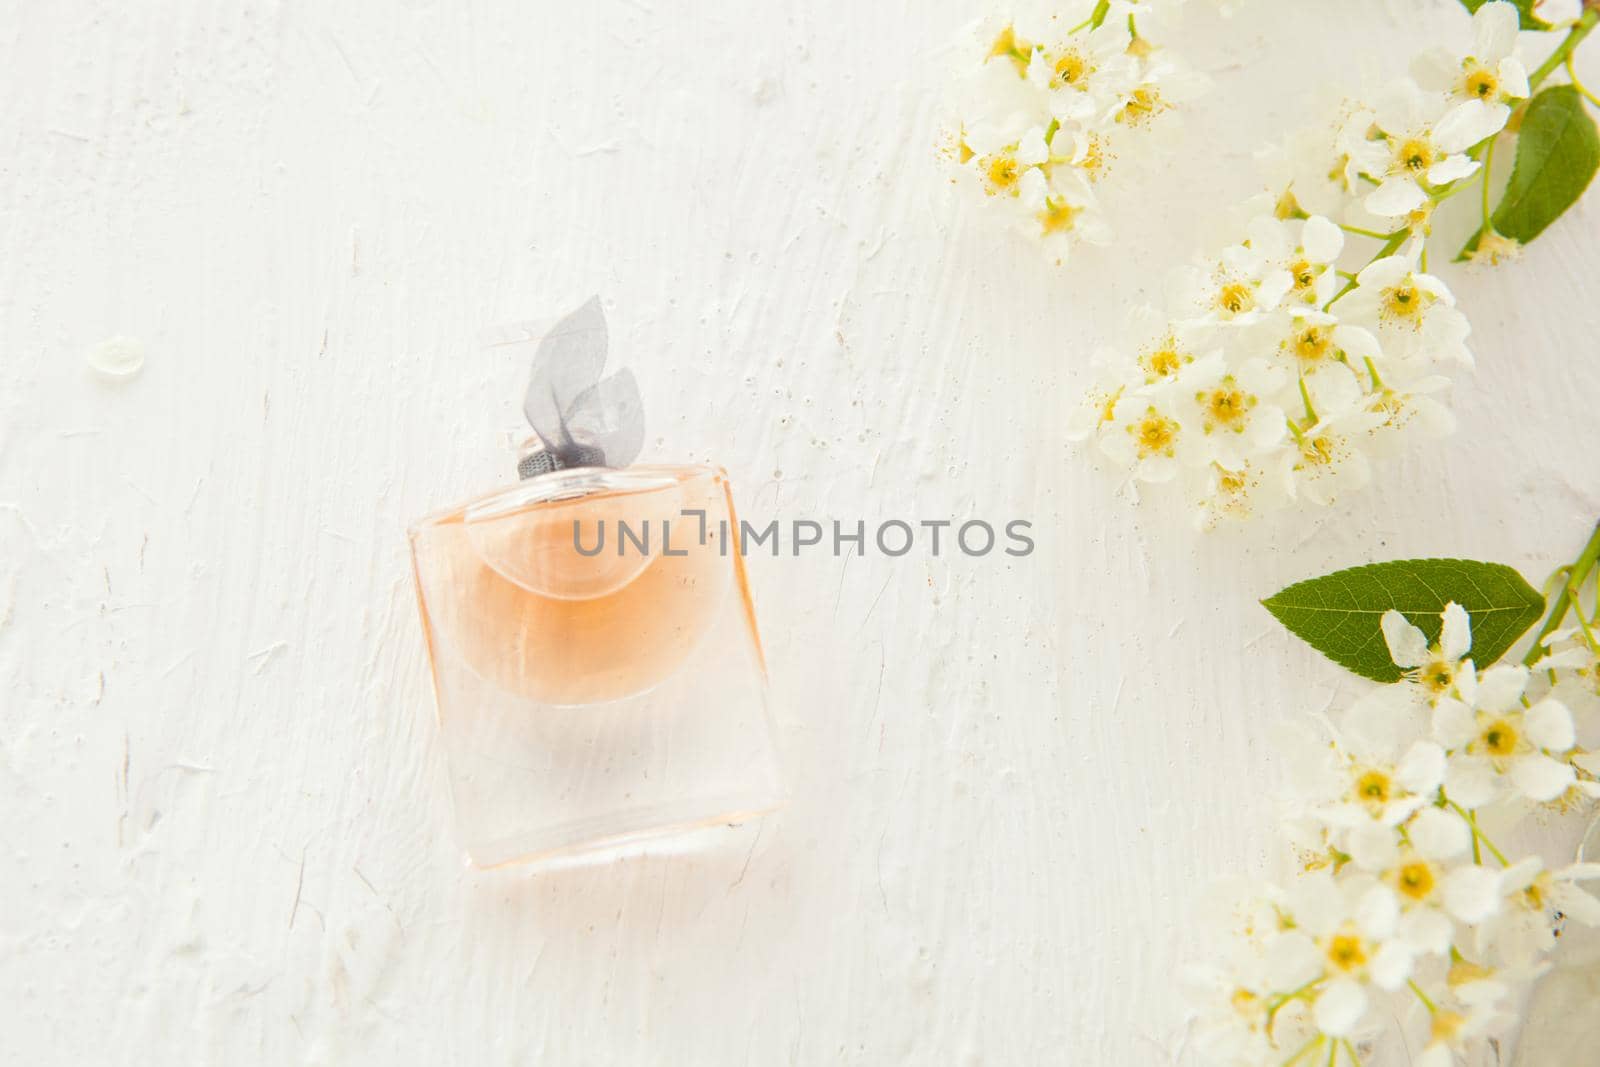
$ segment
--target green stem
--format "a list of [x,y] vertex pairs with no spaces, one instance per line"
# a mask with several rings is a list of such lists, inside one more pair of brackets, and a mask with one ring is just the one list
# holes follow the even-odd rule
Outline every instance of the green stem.
[[1368,356],[1364,358],[1365,365],[1374,391],[1383,388],[1384,384],[1375,364],[1372,357]]
[[1435,1013],[1437,1009],[1435,1004],[1424,992],[1414,979],[1409,979],[1408,984],[1411,990],[1431,1015]]
[[1481,856],[1479,852],[1479,842],[1488,849],[1503,868],[1511,865],[1505,856],[1483,832],[1477,825],[1475,812],[1468,811],[1453,801],[1447,801],[1448,805],[1467,823],[1473,836],[1474,863],[1481,863]]
[[[1409,229],[1404,229],[1389,236],[1382,247],[1369,261],[1368,265],[1395,253],[1404,242],[1409,233]],[[1328,310],[1335,303],[1357,286],[1358,282],[1353,278],[1342,287],[1324,306],[1323,311]]]
[[1318,415],[1310,396],[1306,381],[1303,375],[1299,379],[1298,384],[1306,414],[1307,426],[1316,426],[1318,419]]
[[[1271,1036],[1277,1013],[1287,1004],[1298,999],[1306,999],[1309,992],[1323,979],[1319,977],[1290,992],[1277,995],[1267,1007],[1265,1022],[1266,1033]],[[1308,1049],[1303,1049],[1297,1055],[1286,1063],[1291,1063]]]
[[1570,81],[1574,88],[1594,106],[1600,107],[1600,97],[1598,97],[1586,87],[1577,74],[1571,54],[1569,54],[1563,62]]
[[1488,145],[1485,151],[1482,169],[1482,225],[1484,233],[1493,233],[1490,208],[1490,181],[1495,144],[1495,139],[1492,135],[1488,140]]
[[1291,1067],[1300,1061],[1309,1053],[1320,1047],[1325,1039],[1321,1034],[1311,1038],[1288,1059],[1283,1062],[1282,1067]]
[[[1575,604],[1573,593],[1584,581],[1600,560],[1600,523],[1597,524],[1588,542],[1574,563],[1566,569],[1567,579],[1551,607],[1550,611],[1523,659],[1524,665],[1530,666],[1542,657],[1542,644],[1545,638],[1559,627]],[[1600,14],[1592,9],[1585,14]]]
[[1381,240],[1386,240],[1394,235],[1391,233],[1386,233],[1340,223],[1339,225],[1341,229],[1348,233],[1370,238]]
[[1068,34],[1074,34],[1086,28],[1097,28],[1102,25],[1109,12],[1110,5],[1109,0],[1098,0],[1089,17],[1069,30]]
[[1575,48],[1600,22],[1600,9],[1586,5],[1583,15],[1574,22],[1563,41],[1529,77],[1530,95],[1553,70],[1562,65]]
[[1572,613],[1576,620],[1578,627],[1591,651],[1600,657],[1600,644],[1589,622],[1585,618],[1580,601],[1581,593],[1578,583],[1569,577],[1566,585],[1566,589],[1574,606]]

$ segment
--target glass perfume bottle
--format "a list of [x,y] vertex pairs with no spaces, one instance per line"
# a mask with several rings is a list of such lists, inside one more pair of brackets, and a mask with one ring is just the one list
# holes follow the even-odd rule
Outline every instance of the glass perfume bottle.
[[[601,857],[634,849],[666,834],[742,821],[779,806],[782,790],[765,694],[764,662],[737,538],[738,527],[726,474],[710,466],[602,466],[630,449],[618,434],[638,405],[631,380],[614,381],[604,403],[595,401],[599,365],[577,374],[578,387],[554,389],[555,400],[543,414],[527,405],[540,439],[518,466],[526,478],[513,488],[428,516],[410,530],[416,580],[458,824],[470,858],[477,866]],[[543,364],[570,369],[571,330],[558,329],[539,346]],[[549,393],[549,376],[536,358],[532,392]],[[586,314],[590,332],[599,306],[593,302],[562,325]],[[556,431],[540,429],[551,410],[562,416]]]

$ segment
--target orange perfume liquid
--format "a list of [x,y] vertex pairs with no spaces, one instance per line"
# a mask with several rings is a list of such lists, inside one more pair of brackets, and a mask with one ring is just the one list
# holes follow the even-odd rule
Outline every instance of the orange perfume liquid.
[[503,493],[429,517],[411,531],[416,576],[458,820],[470,857],[481,866],[615,852],[673,831],[739,821],[777,806],[782,796],[765,699],[764,666],[742,562],[722,531],[735,538],[737,527],[725,474],[711,467],[636,467],[623,470],[582,468],[541,475]]

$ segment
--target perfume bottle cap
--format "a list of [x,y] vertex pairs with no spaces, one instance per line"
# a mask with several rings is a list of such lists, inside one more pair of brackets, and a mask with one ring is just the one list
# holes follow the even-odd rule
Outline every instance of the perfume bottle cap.
[[555,471],[576,467],[607,466],[603,449],[575,443],[573,448],[558,454],[539,443],[520,457],[517,467],[519,478],[525,480]]
[[524,400],[524,412],[541,446],[521,457],[517,468],[523,479],[560,469],[598,466],[618,468],[631,464],[643,446],[644,424],[639,390],[631,371],[625,369],[602,379],[608,347],[608,332],[598,297],[594,297],[561,320],[536,342],[530,338],[517,339],[508,343],[532,347],[529,382]]

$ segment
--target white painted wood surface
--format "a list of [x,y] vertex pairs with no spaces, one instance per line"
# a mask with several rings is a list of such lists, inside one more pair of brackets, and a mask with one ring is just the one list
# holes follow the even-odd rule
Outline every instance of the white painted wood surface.
[[[1383,470],[1383,486],[1332,510],[1202,539],[1174,508],[1126,509],[1060,430],[1092,345],[1213,227],[1216,206],[1255,188],[1250,152],[1307,116],[1320,86],[1352,83],[1362,62],[1394,71],[1421,40],[1465,25],[1448,3],[1399,20],[1381,1],[1261,3],[1230,24],[1196,4],[1189,50],[1217,81],[1203,112],[1161,136],[1165,157],[1125,160],[1114,202],[1124,240],[1056,272],[960,205],[933,158],[946,53],[969,4],[621,0],[592,4],[10,1],[0,25],[0,1059],[4,1063],[1133,1064],[1185,1059],[1171,976],[1193,944],[1188,919],[1206,879],[1273,866],[1271,727],[1354,688],[1254,605],[1286,581],[1373,558],[1450,553],[1509,561],[1536,577],[1575,548],[1598,513],[1594,198],[1508,269],[1449,273],[1474,322],[1479,369],[1458,391],[1459,437]],[[639,374],[652,426],[645,459],[721,461],[752,518],[1031,518],[1039,550],[1027,560],[759,558],[751,566],[793,799],[781,816],[733,832],[713,851],[533,877],[467,871],[454,844],[402,534],[409,519],[506,479],[521,371],[475,346],[484,326],[563,311],[594,291],[605,297],[616,356]],[[144,372],[115,386],[89,373],[86,349],[116,334],[145,342]]]

